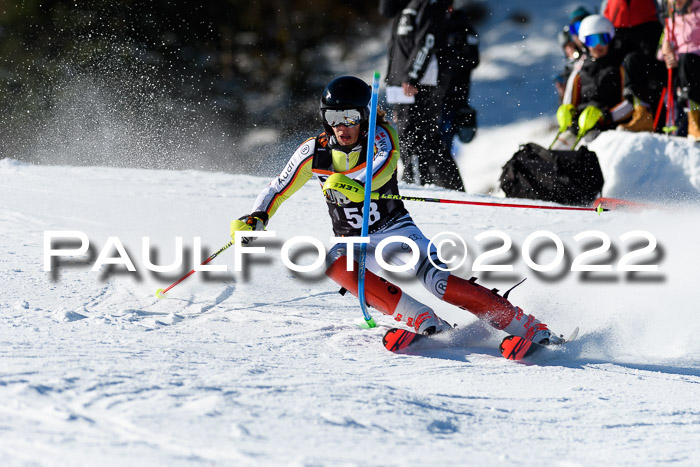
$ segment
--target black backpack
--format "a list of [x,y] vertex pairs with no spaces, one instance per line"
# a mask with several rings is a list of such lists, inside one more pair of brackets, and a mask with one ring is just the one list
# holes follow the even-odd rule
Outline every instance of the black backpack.
[[512,197],[542,200],[571,205],[589,205],[598,197],[602,190],[604,181],[597,155],[584,146],[575,151],[567,150],[548,150],[534,143],[529,143],[522,146],[505,165],[500,180],[501,187],[507,197]]

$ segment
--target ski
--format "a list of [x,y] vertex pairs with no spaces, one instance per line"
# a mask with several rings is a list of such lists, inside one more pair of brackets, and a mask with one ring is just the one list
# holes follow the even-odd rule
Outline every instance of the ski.
[[408,330],[396,328],[390,328],[385,334],[383,338],[383,343],[386,349],[393,352],[404,350],[412,346],[415,346],[416,343],[428,338],[428,337]]
[[439,347],[443,347],[446,345],[444,337],[454,331],[454,329],[448,329],[437,334],[427,335],[422,335],[410,330],[395,328],[391,328],[384,334],[383,343],[386,349],[393,352],[408,350],[431,348],[435,345],[424,345],[439,336],[442,340],[442,345],[438,344]]
[[505,337],[500,344],[499,349],[504,358],[517,361],[525,359],[539,352],[543,349],[547,347],[553,348],[560,347],[573,340],[577,337],[579,329],[578,326],[573,332],[570,337],[561,344],[555,345],[546,345],[538,344],[524,338],[510,335]]
[[[577,327],[568,338],[562,344],[556,345],[541,345],[524,338],[510,335],[504,338],[499,347],[501,354],[507,359],[516,361],[525,359],[533,355],[547,347],[552,348],[560,347],[576,338],[580,329]],[[383,344],[386,349],[392,352],[399,352],[408,350],[421,348],[420,342],[424,343],[430,340],[432,336],[425,336],[409,330],[396,328],[391,328],[385,334],[383,338]]]

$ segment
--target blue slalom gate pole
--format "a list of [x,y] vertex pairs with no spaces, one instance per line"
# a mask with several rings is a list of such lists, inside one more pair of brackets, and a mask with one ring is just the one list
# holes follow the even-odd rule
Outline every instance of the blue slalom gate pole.
[[[375,70],[372,86],[369,121],[369,127],[367,139],[366,168],[366,173],[365,192],[363,210],[363,218],[361,232],[361,237],[368,238],[372,182],[374,151],[374,143],[377,112],[379,83],[380,74]],[[360,251],[358,277],[358,296],[361,308],[367,327],[371,328],[377,325],[367,310],[367,306],[365,296],[365,281],[366,265],[367,243],[363,242],[360,247]]]

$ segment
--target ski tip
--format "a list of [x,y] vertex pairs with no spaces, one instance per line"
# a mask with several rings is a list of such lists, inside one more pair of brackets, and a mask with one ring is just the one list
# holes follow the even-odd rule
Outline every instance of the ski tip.
[[156,297],[160,299],[164,298],[164,289],[161,288],[156,291]]
[[569,337],[566,341],[566,342],[570,342],[574,340],[578,336],[579,332],[579,327],[576,327]]
[[393,328],[386,332],[383,338],[383,344],[387,350],[394,352],[402,350],[406,348],[415,340],[421,336],[413,332],[397,328]]
[[512,336],[506,336],[501,343],[499,348],[501,353],[506,359],[513,360],[520,360],[534,353],[540,346],[527,339],[520,337],[510,335]]

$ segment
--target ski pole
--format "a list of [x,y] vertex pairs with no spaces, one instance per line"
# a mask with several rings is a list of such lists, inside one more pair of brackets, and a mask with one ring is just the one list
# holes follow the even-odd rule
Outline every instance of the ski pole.
[[[369,129],[367,138],[366,165],[366,178],[365,182],[366,194],[364,197],[362,226],[361,229],[361,237],[368,237],[370,210],[372,177],[373,173],[374,145],[378,97],[379,80],[380,74],[375,70],[373,78],[369,120]],[[358,278],[358,296],[361,308],[367,327],[371,328],[377,325],[367,310],[365,290],[366,257],[367,243],[362,242],[360,248]]]
[[[595,207],[557,206],[550,206],[510,203],[483,202],[420,197],[389,194],[382,194],[374,192],[371,195],[371,199],[391,199],[395,200],[467,205],[499,207],[556,210],[591,211],[600,213],[609,210],[599,205]],[[342,174],[333,174],[323,185],[324,192],[329,189],[337,191],[341,193],[353,202],[361,202],[365,196],[365,191],[363,187]]]
[[667,87],[664,87],[661,94],[657,107],[656,114],[655,114],[653,130],[656,131],[658,127],[658,123],[660,118],[660,113],[662,108],[664,104],[664,101],[666,97]]
[[428,198],[386,194],[372,193],[372,199],[390,199],[408,201],[417,201],[438,203],[472,205],[498,207],[523,208],[535,209],[556,210],[590,211],[599,212],[609,210],[601,207],[597,208],[587,207],[565,206],[550,206],[509,203],[482,202],[472,201],[453,200],[436,198]]
[[[675,125],[675,100],[673,82],[673,68],[668,68],[668,81],[666,99],[666,125],[661,130],[669,137],[671,133],[675,133],[678,128]],[[665,30],[669,33],[668,40],[670,46],[673,51],[675,47],[675,4],[671,7],[670,18],[665,18]]]
[[556,135],[554,139],[550,145],[549,144],[548,150],[551,150],[554,145],[557,141],[559,137],[563,132],[564,131],[559,130]]
[[[158,289],[156,292],[156,297],[160,299],[164,297],[164,294],[177,285],[196,272],[193,268],[192,270],[171,285],[164,289]],[[233,240],[214,253],[201,263],[201,265],[205,265],[211,261],[224,251],[233,245]]]
[[576,147],[582,138],[584,137],[588,130],[584,130],[583,128],[580,128],[576,138],[573,144],[571,149],[572,151],[575,150]]
[[666,126],[663,127],[662,131],[668,136],[673,133],[678,129],[674,124],[675,115],[675,99],[673,91],[673,86],[672,82],[673,78],[673,69],[668,67],[668,91],[666,96],[667,102],[666,109],[667,113],[666,118]]

